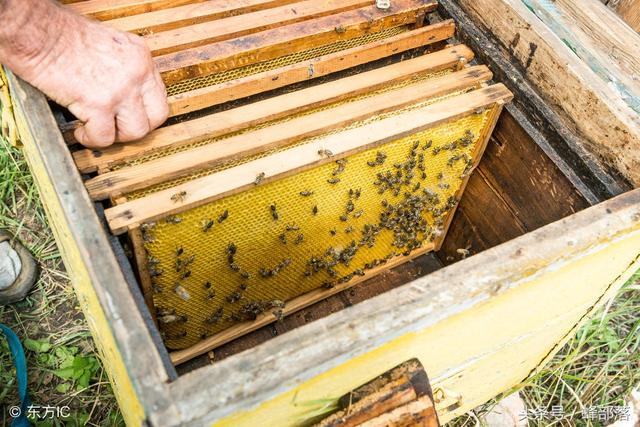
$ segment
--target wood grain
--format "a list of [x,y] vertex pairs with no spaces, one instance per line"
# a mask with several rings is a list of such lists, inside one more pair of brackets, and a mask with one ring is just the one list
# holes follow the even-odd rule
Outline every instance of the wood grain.
[[389,11],[382,11],[373,6],[358,9],[316,19],[311,21],[283,26],[258,33],[156,57],[155,62],[166,84],[170,85],[182,80],[201,76],[264,61],[341,40],[350,39],[369,33],[416,22],[419,16],[436,7],[436,3],[428,0],[396,0]]
[[[106,217],[112,231],[116,234],[121,234],[135,224],[140,224],[196,207],[211,201],[240,192],[253,187],[256,176],[264,174],[264,183],[287,176],[375,147],[379,145],[473,113],[482,108],[488,108],[497,103],[509,101],[512,95],[502,84],[491,86],[449,98],[437,103],[379,120],[372,123],[319,138],[307,144],[303,144],[244,164],[193,180],[181,185],[146,196],[106,210]],[[335,155],[329,159],[318,154],[318,150],[329,150]],[[184,194],[181,201],[174,202],[176,193]]]
[[258,11],[296,2],[300,0],[229,0],[223,1],[211,0],[200,2],[192,3],[181,6],[158,10],[151,12],[113,19],[105,22],[110,26],[120,30],[140,34],[150,34],[219,19]]
[[86,186],[93,200],[103,200],[114,194],[122,194],[187,175],[199,170],[212,167],[281,147],[346,126],[352,123],[386,112],[394,111],[430,98],[475,87],[491,78],[491,72],[484,66],[477,66],[436,78],[430,79],[407,86],[305,115],[248,132],[226,138],[222,140],[137,165],[120,169],[100,175],[87,181]]
[[187,26],[151,34],[145,36],[145,41],[154,55],[162,55],[174,52],[260,32],[262,31],[339,13],[363,7],[371,6],[372,0],[327,0],[320,2],[316,0],[307,0],[292,4],[207,22]]
[[180,6],[193,3],[199,3],[206,0],[88,0],[70,4],[67,6],[76,12],[102,21],[164,9]]
[[[398,35],[338,52],[325,55],[302,62],[266,71],[214,85],[192,90],[169,97],[170,116],[175,116],[246,97],[286,86],[291,84],[314,79],[330,74],[432,43],[445,40],[453,36],[456,27],[451,20],[436,24],[405,32]],[[467,56],[465,51],[461,56]]]
[[170,146],[175,147],[223,135],[295,114],[334,103],[344,99],[379,89],[385,86],[404,81],[424,73],[430,73],[452,68],[462,59],[468,60],[474,56],[466,46],[455,46],[444,50],[362,73],[335,81],[270,98],[233,109],[158,129],[138,142],[127,144],[118,144],[102,149],[86,149],[77,151],[73,154],[77,167],[84,173],[94,172],[100,168],[106,168],[153,153]]

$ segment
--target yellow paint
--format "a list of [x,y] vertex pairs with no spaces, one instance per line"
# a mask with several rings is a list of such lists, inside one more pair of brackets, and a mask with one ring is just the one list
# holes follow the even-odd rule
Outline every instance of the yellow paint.
[[450,413],[440,407],[439,415],[442,422],[446,422],[519,383],[565,341],[575,326],[621,286],[640,266],[640,229],[618,241],[577,259],[566,262],[557,269],[538,276],[530,276],[527,282],[469,310],[444,320],[430,328],[400,337],[368,353],[353,359],[286,392],[250,411],[235,414],[214,424],[218,426],[288,426],[299,425],[327,404],[327,399],[336,398],[381,373],[413,357],[418,357],[431,377],[434,387],[442,387],[459,392],[462,396],[461,406]]
[[50,180],[25,121],[22,112],[18,111],[16,115],[18,125],[24,146],[24,153],[38,188],[46,210],[49,221],[80,304],[89,326],[102,360],[103,365],[109,376],[111,384],[126,423],[130,426],[141,426],[145,418],[144,410],[134,389],[123,361],[116,344],[110,327],[92,284],[91,280],[83,259],[73,239],[61,205]]

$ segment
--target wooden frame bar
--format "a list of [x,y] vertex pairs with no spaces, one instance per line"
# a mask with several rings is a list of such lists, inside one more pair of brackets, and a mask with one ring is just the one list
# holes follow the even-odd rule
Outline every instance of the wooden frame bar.
[[240,37],[283,26],[310,20],[359,8],[371,6],[372,0],[327,0],[320,2],[313,0],[305,0],[297,3],[230,17],[146,35],[145,40],[153,55],[163,55],[182,50],[189,49],[204,45]]
[[341,40],[357,37],[366,33],[376,32],[389,28],[415,23],[427,12],[435,9],[437,3],[426,0],[396,0],[389,11],[381,11],[374,6],[358,9],[316,19],[309,22],[293,24],[260,32],[256,34],[202,46],[156,57],[155,61],[166,84],[170,85],[182,80],[201,76],[263,61]]
[[[264,183],[332,161],[423,130],[434,126],[472,113],[479,110],[510,99],[511,94],[503,85],[499,84],[446,99],[440,102],[410,111],[401,115],[391,117],[360,127],[333,134],[299,146],[210,175],[111,208],[106,211],[107,220],[113,233],[120,234],[143,223],[147,222],[202,205],[208,202],[251,188],[254,184],[256,176],[264,174]],[[320,149],[330,151],[335,155],[328,159],[317,154]],[[185,194],[184,200],[175,202],[171,199],[177,193]]]
[[472,51],[465,46],[458,45],[433,53],[346,78],[260,101],[205,117],[184,122],[158,129],[134,144],[119,144],[100,150],[80,150],[73,153],[76,164],[82,173],[89,173],[154,153],[169,146],[177,146],[219,136],[302,112],[375,90],[385,86],[407,80],[420,74],[436,72],[456,67],[461,61],[469,62],[473,57]]
[[78,13],[103,21],[122,17],[150,12],[158,10],[170,8],[188,4],[201,3],[207,0],[88,0],[69,4],[68,6]]
[[133,166],[106,173],[86,181],[86,187],[93,200],[103,200],[108,197],[129,192],[190,174],[194,171],[213,167],[230,161],[291,144],[373,116],[403,108],[427,99],[475,87],[491,78],[491,73],[486,67],[478,66],[440,77],[426,80],[399,89],[386,92],[299,117],[246,133],[229,137],[220,141]]
[[170,30],[181,27],[253,12],[294,3],[300,0],[236,0],[216,1],[209,0],[201,2],[188,4],[136,15],[118,18],[107,21],[107,24],[119,30],[141,34],[146,34]]
[[168,100],[170,108],[170,116],[175,116],[267,91],[283,87],[287,85],[317,78],[339,71],[429,44],[445,40],[453,36],[455,31],[455,26],[452,21],[448,20],[394,36],[343,51],[325,55],[306,61],[240,78],[235,80],[170,96]]

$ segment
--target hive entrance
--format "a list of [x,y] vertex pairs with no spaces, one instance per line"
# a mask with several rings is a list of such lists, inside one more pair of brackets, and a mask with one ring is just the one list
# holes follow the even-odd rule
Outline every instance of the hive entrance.
[[[135,144],[96,151],[80,150],[73,155],[81,172],[99,172],[85,183],[94,200],[111,200],[113,205],[105,214],[114,234],[130,233],[145,295],[168,347],[178,363],[311,304],[421,254],[439,248],[470,174],[477,166],[504,102],[512,96],[503,85],[488,85],[492,73],[484,66],[467,66],[474,54],[463,45],[449,46],[418,57],[162,128]],[[176,65],[164,74],[176,101],[186,108],[204,107],[277,87],[279,78],[289,83],[309,79],[394,54],[451,37],[455,28],[451,20],[417,28],[434,4],[413,0],[403,0],[388,11],[367,9],[373,16],[363,28],[355,24],[360,15],[345,11],[290,25],[289,43],[311,43],[306,50],[297,44],[292,55],[276,54],[283,34],[264,31],[243,40],[265,59],[244,61],[219,74],[211,72],[237,42],[220,42],[200,47],[203,52],[219,52],[219,57],[208,56],[200,69],[182,60],[190,55],[175,56]],[[332,22],[332,31],[321,30]],[[167,65],[165,54],[158,63]]]

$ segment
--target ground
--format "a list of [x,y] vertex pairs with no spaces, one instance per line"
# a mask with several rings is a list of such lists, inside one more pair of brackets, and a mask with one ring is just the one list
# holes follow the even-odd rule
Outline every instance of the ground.
[[[22,303],[0,308],[0,322],[12,327],[24,341],[27,351],[30,391],[34,404],[69,408],[71,416],[64,420],[48,420],[37,425],[65,425],[120,426],[123,422],[84,320],[67,277],[32,180],[20,153],[0,138],[0,228],[10,230],[34,253],[42,269],[41,277],[33,293]],[[605,425],[609,423],[587,420],[581,415],[597,413],[598,408],[623,406],[632,389],[640,384],[640,273],[619,294],[614,302],[602,310],[581,328],[545,369],[527,380],[520,390],[528,408],[544,419],[537,421],[530,418],[530,425]],[[5,341],[0,340],[0,426],[9,424],[7,408],[17,404],[17,391],[9,353]],[[490,403],[451,423],[468,426],[480,425],[481,414],[490,407]],[[552,408],[562,406],[562,415],[552,418]]]

